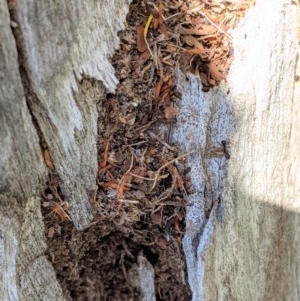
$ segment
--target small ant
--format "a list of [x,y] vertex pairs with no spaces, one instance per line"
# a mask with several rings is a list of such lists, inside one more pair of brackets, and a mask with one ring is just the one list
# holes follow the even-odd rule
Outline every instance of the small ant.
[[210,158],[213,157],[220,157],[225,156],[225,157],[227,160],[230,159],[230,155],[228,150],[227,148],[229,143],[227,141],[223,140],[222,142],[221,140],[221,147],[212,147],[212,148],[208,150],[208,155]]
[[230,155],[227,148],[228,143],[224,140],[222,140],[221,143],[223,147],[223,150],[225,157],[227,160],[230,159]]

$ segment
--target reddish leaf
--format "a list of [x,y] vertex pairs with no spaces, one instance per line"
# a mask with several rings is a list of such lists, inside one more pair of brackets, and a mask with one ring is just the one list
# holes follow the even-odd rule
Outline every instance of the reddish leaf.
[[107,165],[108,154],[109,142],[109,140],[106,144],[103,156],[103,160],[100,162],[98,170],[98,174],[101,173],[102,169]]
[[162,18],[163,6],[162,1],[159,1],[158,8],[158,16],[155,20],[153,26],[154,29],[157,29],[159,25],[163,23],[163,16]]
[[132,176],[128,175],[128,174],[124,176],[119,184],[117,188],[118,190],[118,199],[123,199],[124,197],[124,191],[127,190],[125,186],[128,182],[130,183],[132,178],[133,177]]
[[178,217],[175,217],[174,224],[175,228],[178,232],[182,232],[181,231],[179,223]]
[[[111,181],[107,181],[109,182],[103,182],[99,183],[99,187],[100,186],[104,188],[111,188],[117,190],[119,189],[119,184]],[[124,187],[123,190],[129,190],[128,188]]]
[[54,168],[51,157],[49,152],[50,151],[46,149],[43,151],[43,155],[46,166],[51,170],[55,169]]
[[139,57],[136,62],[135,67],[135,71],[138,75],[140,73],[140,69],[142,64],[149,59],[151,55],[149,51],[148,50],[147,48]]
[[198,48],[186,49],[181,52],[184,54],[204,54],[206,53],[203,47],[202,48]]
[[138,51],[143,52],[147,49],[147,45],[145,41],[144,34],[144,27],[142,25],[138,25],[136,28],[137,34],[137,47]]
[[173,88],[175,84],[173,79],[171,78],[170,78],[167,84],[162,88],[161,93],[160,100],[164,108],[169,107],[170,105],[170,94],[173,89]]
[[163,238],[162,237],[160,238],[156,241],[156,245],[160,247],[160,248],[164,250],[165,249],[167,248],[167,241]]
[[167,50],[171,53],[173,53],[177,51],[177,48],[173,46],[169,45],[167,45]]
[[178,109],[171,106],[167,106],[169,107],[165,107],[165,112],[164,110],[165,116],[165,118],[169,120],[173,118],[177,115],[179,110]]
[[155,101],[158,102],[161,91],[162,86],[164,82],[163,79],[164,78],[160,78],[158,82],[156,83],[155,92]]
[[158,225],[161,227],[162,219],[162,209],[157,212],[153,212],[155,213],[151,214],[151,220],[153,224]]

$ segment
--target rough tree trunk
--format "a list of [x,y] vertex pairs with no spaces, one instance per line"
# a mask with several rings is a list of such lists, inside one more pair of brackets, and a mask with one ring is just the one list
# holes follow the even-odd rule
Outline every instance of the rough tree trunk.
[[[192,178],[195,194],[190,197],[193,206],[188,208],[187,222],[187,231],[184,240],[184,246],[189,275],[189,281],[193,295],[193,300],[299,300],[299,258],[299,231],[300,187],[299,176],[300,158],[299,127],[299,99],[293,99],[293,92],[297,50],[295,10],[287,1],[257,1],[256,7],[250,9],[242,23],[233,33],[233,42],[235,57],[229,76],[228,81],[208,93],[203,93],[195,77],[191,76],[187,83],[182,77],[177,80],[183,92],[180,112],[174,138],[187,151],[195,148],[199,150],[190,160]],[[210,147],[220,144],[222,140],[229,141],[230,159],[222,158],[207,159],[205,154]],[[210,202],[215,203],[213,210],[217,211],[206,220],[204,208]]]
[[[296,55],[296,37],[295,8],[286,0],[259,0],[234,35],[235,62],[232,67],[228,82],[206,94],[202,92],[197,79],[191,75],[187,83],[178,71],[178,86],[183,93],[175,140],[186,149],[197,149],[190,162],[195,194],[189,198],[193,206],[188,210],[187,229],[184,241],[189,283],[195,300],[300,300],[299,281],[300,240],[299,233],[300,182],[297,173],[300,167],[299,122],[299,104],[293,97],[293,89]],[[97,117],[96,102],[104,91],[104,87],[113,92],[118,83],[108,59],[118,45],[117,31],[123,28],[129,2],[121,0],[85,1],[10,1],[12,25],[17,26],[12,33],[7,1],[0,0],[0,246],[0,300],[64,300],[51,265],[44,256],[46,248],[39,198],[41,185],[47,178],[47,170],[42,155],[41,142],[47,145],[57,172],[62,182],[63,192],[71,204],[71,217],[78,230],[86,227],[92,219],[88,192],[95,189],[97,162],[96,136],[97,132]],[[228,139],[231,143],[229,160],[215,158],[207,159],[205,153],[209,147]],[[217,204],[207,220],[202,216],[209,197],[203,193],[207,189],[213,192],[209,194],[210,201],[221,204],[222,211],[216,212]],[[39,140],[38,132],[44,141]]]
[[71,204],[71,218],[78,229],[85,228],[92,218],[88,197],[89,191],[95,189],[97,164],[96,136],[97,132],[97,116],[96,103],[105,89],[99,80],[112,92],[118,83],[108,59],[120,42],[116,33],[123,28],[129,4],[122,0],[92,1],[9,1],[14,28],[14,36],[10,26],[10,18],[7,1],[0,0],[0,81],[1,100],[0,105],[0,169],[0,300],[64,300],[52,267],[44,255],[46,248],[39,196],[42,182],[46,180],[47,170],[42,155],[37,132],[40,133],[48,147],[55,167],[61,179],[64,193]]

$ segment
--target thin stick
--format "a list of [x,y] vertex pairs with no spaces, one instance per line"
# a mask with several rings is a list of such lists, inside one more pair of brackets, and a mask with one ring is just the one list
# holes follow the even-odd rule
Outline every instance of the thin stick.
[[154,181],[154,178],[149,178],[140,176],[131,172],[129,172],[129,175],[132,175],[134,177],[145,180],[150,181]]
[[124,199],[120,199],[117,201],[124,203],[135,203],[136,204],[140,202],[136,200],[134,200]]
[[[125,184],[125,183],[122,182],[125,181],[125,178],[128,173],[129,175],[129,173],[133,166],[133,154],[132,152],[131,163],[129,169],[127,171],[122,177],[118,185],[117,192],[118,202],[119,200],[120,205],[123,203],[120,200],[124,198],[119,196],[121,196],[120,190],[122,189],[120,189],[123,184],[123,188]],[[120,208],[121,206],[119,206],[119,210]],[[123,195],[123,192],[122,193]]]
[[147,132],[151,138],[154,138],[168,149],[171,151],[174,151],[175,149],[175,148],[171,146],[167,143],[161,139],[151,131],[149,129]]
[[183,13],[180,12],[178,13],[176,13],[166,18],[165,17],[165,21],[167,21],[174,17],[175,17]]
[[136,131],[144,130],[152,124],[156,122],[158,120],[154,120],[152,121],[151,121],[148,123],[134,130],[133,133],[138,132]]
[[[176,161],[181,159],[186,156],[194,152],[194,150],[193,150],[178,157],[168,162],[159,168],[155,173],[156,174],[154,178],[149,178],[138,175],[131,172],[128,173],[128,174],[133,176],[134,177],[148,181],[154,181],[156,182],[158,180],[160,171],[168,165]],[[150,192],[154,188],[156,184],[157,183],[153,183],[155,184],[151,189]],[[160,178],[161,178],[167,175],[162,175]]]
[[163,165],[155,172],[155,176],[153,185],[151,189],[149,190],[152,191],[156,185],[157,181],[158,178],[161,170],[170,164],[187,156],[194,152],[194,150],[191,151],[186,153],[168,162]]
[[222,33],[231,40],[233,38],[229,35],[224,31],[217,25],[211,20],[210,19],[206,14],[200,11],[198,11],[199,14],[207,19],[208,22]]
[[140,145],[145,143],[148,141],[142,141],[132,144],[125,144],[122,146],[126,147],[130,147]]
[[[148,5],[153,7],[156,11],[158,14],[159,12],[159,10],[157,6],[152,2],[147,2]],[[161,16],[164,22],[166,20],[164,16],[161,14]]]

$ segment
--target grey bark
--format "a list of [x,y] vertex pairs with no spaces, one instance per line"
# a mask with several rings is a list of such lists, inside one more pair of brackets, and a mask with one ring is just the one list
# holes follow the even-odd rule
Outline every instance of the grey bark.
[[[194,206],[188,209],[187,228],[184,243],[190,284],[194,300],[299,300],[299,221],[300,180],[297,175],[300,165],[299,126],[299,104],[293,97],[293,81],[296,56],[296,30],[294,9],[288,0],[260,0],[234,34],[235,60],[228,81],[207,94],[202,93],[198,79],[190,75],[188,83],[179,73],[178,86],[183,93],[175,140],[184,148],[198,150],[189,159],[195,194],[189,197]],[[113,91],[118,83],[108,59],[118,45],[117,31],[123,28],[128,6],[127,1],[19,1],[13,16],[18,27],[13,37],[6,0],[0,0],[0,153],[0,300],[64,300],[52,267],[44,256],[45,248],[44,230],[40,209],[40,189],[47,176],[47,169],[43,160],[37,132],[40,131],[48,146],[56,169],[61,179],[64,193],[71,206],[71,217],[78,230],[86,227],[92,218],[88,197],[89,191],[94,189],[97,165],[97,150],[96,146],[97,124],[96,102],[106,89]],[[153,269],[140,258],[136,286],[145,286],[148,280],[151,285],[143,290],[145,300],[154,300]],[[231,140],[230,159],[206,157],[209,149],[223,140]],[[212,208],[209,218],[205,218],[204,209]],[[24,69],[19,68],[17,48]]]
[[21,203],[16,199],[10,195],[1,194],[0,197],[1,208],[0,213],[0,300],[7,300],[11,301],[22,300],[64,300],[60,286],[57,282],[55,273],[51,265],[45,256],[46,247],[44,231],[44,226],[40,210],[40,200],[35,197],[23,199]]
[[[61,179],[64,193],[71,206],[71,218],[78,229],[86,227],[92,218],[88,197],[89,191],[95,189],[97,164],[97,150],[96,146],[97,122],[96,102],[104,92],[104,86],[111,91],[115,89],[117,82],[113,69],[109,62],[109,57],[120,43],[116,33],[124,27],[124,22],[128,7],[127,1],[70,1],[12,1],[11,5],[17,5],[12,12],[13,22],[11,22],[6,1],[0,0],[0,98],[0,234],[0,300],[64,300],[61,289],[57,282],[53,268],[44,255],[46,249],[44,229],[40,208],[40,191],[44,184],[48,173],[42,155],[37,131],[40,131],[48,146],[55,167]],[[11,23],[15,28],[15,37],[12,32]],[[20,69],[19,62],[24,66]]]
[[0,89],[1,94],[0,111],[1,122],[0,133],[1,140],[0,147],[1,156],[0,159],[0,166],[1,170],[0,177],[0,192],[8,191],[20,198],[26,198],[37,192],[38,182],[46,177],[46,171],[38,142],[38,136],[33,124],[32,119],[25,100],[24,90],[20,76],[18,62],[18,58],[15,40],[10,27],[10,19],[6,1],[1,0],[0,19],[1,24],[0,41],[1,45],[0,52],[1,67],[0,72],[0,78],[1,82]]
[[71,205],[71,217],[76,227],[80,229],[86,227],[92,219],[92,215],[89,200],[89,191],[95,190],[95,180],[97,168],[97,150],[96,146],[97,120],[96,102],[101,96],[104,90],[99,83],[95,82],[93,87],[84,87],[77,84],[85,77],[102,81],[108,90],[113,91],[118,81],[114,75],[114,71],[109,62],[108,58],[118,46],[119,42],[117,35],[118,30],[123,29],[128,3],[119,0],[113,1],[91,1],[87,2],[77,1],[28,1],[19,1],[15,16],[19,25],[19,45],[27,75],[29,80],[28,84],[31,91],[28,101],[33,114],[37,121],[44,138],[48,144],[55,168],[61,179],[63,191]]

